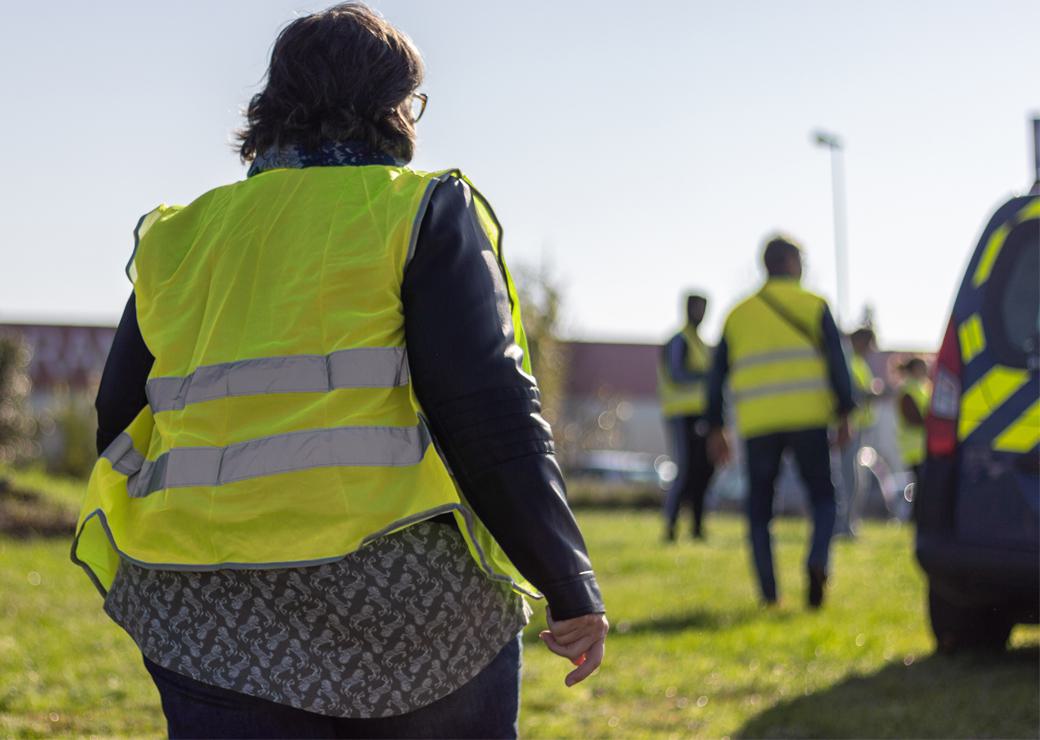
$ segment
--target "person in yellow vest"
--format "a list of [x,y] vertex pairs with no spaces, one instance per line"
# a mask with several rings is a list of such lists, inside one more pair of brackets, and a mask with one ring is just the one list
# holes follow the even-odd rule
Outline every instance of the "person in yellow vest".
[[569,687],[589,676],[602,661],[608,622],[586,547],[568,506],[549,427],[543,420],[513,283],[504,262],[501,228],[487,200],[458,172],[424,173],[407,168],[426,97],[418,92],[424,65],[411,40],[364,5],[348,3],[295,19],[281,32],[273,48],[265,87],[249,104],[239,153],[251,165],[247,179],[211,190],[186,206],[161,206],[140,219],[128,272],[134,287],[115,336],[97,398],[99,453],[78,522],[72,554],[105,597],[104,609],[137,643],[159,692],[171,737],[516,737],[521,631],[530,613],[520,594],[546,597],[548,629],[539,634],[549,649],[575,664],[564,680]]
[[689,502],[692,512],[692,536],[696,539],[704,538],[703,519],[705,495],[715,468],[707,456],[706,441],[708,427],[705,417],[707,406],[707,377],[711,361],[711,351],[699,336],[698,329],[704,318],[708,302],[704,296],[692,294],[686,298],[686,325],[663,346],[658,371],[658,390],[662,411],[678,471],[666,494],[664,510],[666,541],[674,541],[680,505],[684,501]]
[[848,416],[854,407],[850,378],[837,327],[824,299],[801,287],[802,250],[790,237],[778,236],[768,239],[762,256],[768,276],[764,286],[733,309],[725,322],[722,338],[717,346],[709,382],[709,452],[717,465],[728,461],[732,455],[724,424],[724,388],[727,382],[735,408],[737,428],[746,445],[749,535],[761,596],[767,606],[778,601],[770,534],[775,482],[784,452],[790,449],[809,495],[814,523],[806,568],[808,576],[807,602],[811,609],[822,606],[829,561],[829,549],[835,523],[835,500],[831,472],[828,427],[835,424],[838,447],[847,445],[850,437]]
[[852,353],[849,361],[853,390],[853,397],[857,407],[850,416],[850,442],[839,454],[841,475],[837,488],[836,535],[851,537],[856,533],[855,511],[859,484],[857,456],[864,442],[864,435],[873,427],[875,420],[873,404],[879,392],[875,387],[876,380],[866,358],[876,351],[876,339],[874,331],[868,327],[862,327],[852,332],[849,337]]
[[915,484],[920,484],[923,463],[926,455],[925,442],[925,421],[931,397],[931,387],[928,377],[927,365],[923,359],[915,356],[902,363],[899,369],[904,378],[897,395],[897,438],[905,469],[912,472]]

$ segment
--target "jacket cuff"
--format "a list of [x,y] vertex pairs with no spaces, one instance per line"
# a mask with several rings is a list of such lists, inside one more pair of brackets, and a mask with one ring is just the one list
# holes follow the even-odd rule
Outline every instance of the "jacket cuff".
[[600,590],[593,571],[585,571],[574,577],[545,586],[541,589],[548,602],[554,620],[557,621],[574,618],[588,614],[601,614],[606,612]]

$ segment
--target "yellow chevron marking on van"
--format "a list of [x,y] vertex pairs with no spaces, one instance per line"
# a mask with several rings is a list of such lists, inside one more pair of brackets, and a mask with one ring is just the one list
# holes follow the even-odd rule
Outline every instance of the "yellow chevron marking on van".
[[1016,217],[1018,222],[1022,222],[1040,218],[1040,198],[1036,198],[1031,200],[1028,204],[1019,211]]
[[1011,230],[1011,222],[1006,222],[994,231],[987,242],[973,277],[972,282],[975,287],[982,285],[989,277],[997,257]]
[[958,332],[960,341],[962,358],[963,362],[967,364],[985,349],[986,341],[980,316],[976,312],[960,325]]
[[1028,371],[1009,368],[1001,366],[995,366],[962,395],[958,426],[958,437],[963,440],[969,435],[999,407],[1029,380]]
[[994,231],[987,243],[972,279],[973,287],[980,287],[990,276],[992,269],[1001,250],[1010,232],[1016,225],[1029,220],[1040,218],[1040,198],[1033,198],[1011,218]]
[[1034,403],[996,438],[994,442],[994,449],[1007,452],[1024,453],[1029,452],[1040,443],[1040,399]]

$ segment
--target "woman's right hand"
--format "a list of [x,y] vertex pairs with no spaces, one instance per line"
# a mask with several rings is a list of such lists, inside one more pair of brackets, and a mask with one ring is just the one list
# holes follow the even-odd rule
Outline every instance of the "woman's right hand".
[[732,453],[727,435],[724,429],[718,428],[713,428],[710,431],[706,441],[706,446],[708,457],[716,467],[721,467],[729,463],[732,457]]
[[566,676],[565,684],[569,687],[579,683],[598,669],[604,657],[606,635],[609,629],[609,622],[604,614],[589,614],[566,620],[554,621],[547,606],[546,613],[548,629],[542,631],[539,636],[550,650],[556,654],[567,658],[578,667]]

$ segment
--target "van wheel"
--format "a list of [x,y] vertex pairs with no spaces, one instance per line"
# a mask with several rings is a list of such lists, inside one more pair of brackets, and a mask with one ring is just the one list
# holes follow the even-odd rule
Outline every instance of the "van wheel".
[[936,591],[934,587],[930,586],[928,597],[931,624],[939,652],[950,654],[963,650],[990,651],[999,651],[1004,649],[1014,623],[997,608],[975,607],[968,607],[951,602]]

